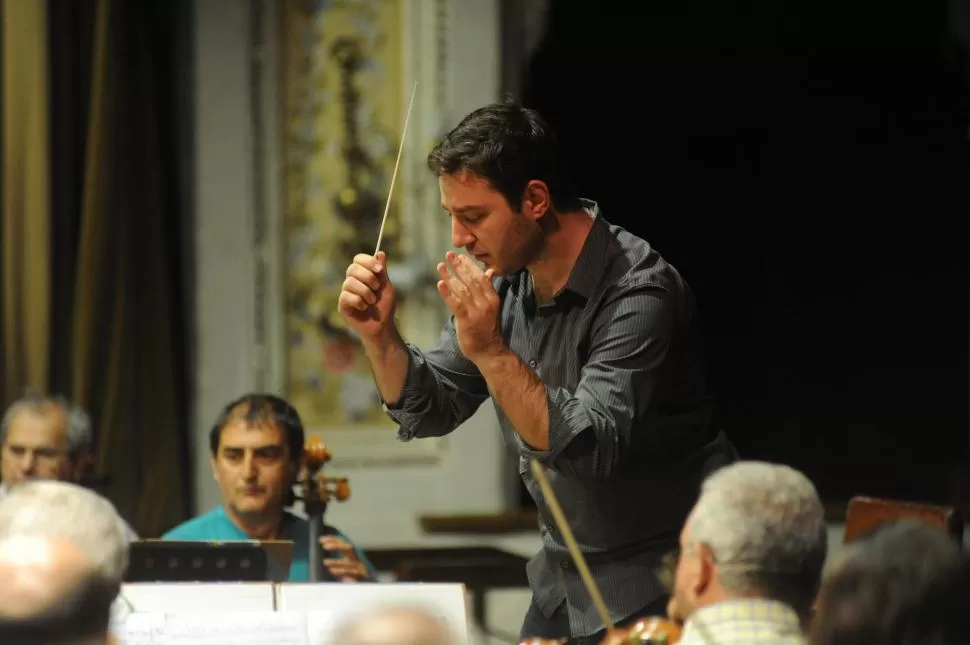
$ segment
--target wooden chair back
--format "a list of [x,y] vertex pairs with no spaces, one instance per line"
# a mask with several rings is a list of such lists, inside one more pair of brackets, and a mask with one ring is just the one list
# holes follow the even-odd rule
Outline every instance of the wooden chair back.
[[957,509],[952,507],[883,499],[860,496],[856,496],[850,500],[846,513],[843,542],[846,543],[884,523],[906,519],[918,520],[946,531],[958,541],[962,543],[964,527],[964,519]]

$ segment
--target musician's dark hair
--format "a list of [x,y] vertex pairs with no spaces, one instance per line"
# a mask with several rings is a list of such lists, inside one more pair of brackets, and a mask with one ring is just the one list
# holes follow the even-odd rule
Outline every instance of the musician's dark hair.
[[82,642],[109,633],[111,607],[120,590],[120,584],[105,577],[95,570],[90,570],[78,581],[64,588],[53,603],[28,616],[5,616],[0,607],[0,642],[4,645],[66,645],[77,642]]
[[811,645],[867,645],[871,643],[890,645],[948,645],[967,642],[970,631],[970,561],[954,538],[942,530],[916,520],[905,520],[884,524],[846,545],[823,581],[810,631]]
[[503,195],[513,210],[520,209],[525,189],[529,181],[541,180],[548,186],[554,209],[562,212],[581,209],[579,197],[568,178],[562,162],[563,156],[555,133],[538,112],[518,105],[509,96],[504,101],[478,108],[466,116],[434,146],[427,159],[428,168],[439,176],[467,172],[487,180],[491,187]]
[[[209,439],[210,451],[214,457],[218,454],[222,430],[230,421],[243,420],[250,425],[256,425],[264,423],[276,423],[285,431],[289,462],[294,466],[294,473],[302,458],[304,449],[305,435],[304,426],[297,410],[283,398],[272,394],[262,393],[249,393],[238,398],[225,406],[210,431]],[[292,506],[296,499],[291,487],[288,490],[283,506]]]

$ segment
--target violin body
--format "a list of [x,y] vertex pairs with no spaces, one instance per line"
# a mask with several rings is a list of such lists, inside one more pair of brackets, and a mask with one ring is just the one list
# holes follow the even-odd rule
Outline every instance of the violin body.
[[681,627],[676,623],[665,618],[655,617],[647,617],[639,620],[629,627],[610,630],[600,645],[673,645],[680,641],[681,635]]
[[[675,645],[681,639],[681,627],[676,622],[660,617],[648,617],[639,620],[629,627],[610,629],[599,645]],[[565,638],[553,639],[527,638],[520,641],[518,645],[565,645],[569,641]]]

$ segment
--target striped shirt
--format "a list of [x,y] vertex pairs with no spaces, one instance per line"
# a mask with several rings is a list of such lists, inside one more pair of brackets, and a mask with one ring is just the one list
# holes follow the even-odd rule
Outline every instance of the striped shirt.
[[[693,296],[679,274],[645,241],[603,219],[595,202],[583,201],[594,222],[564,289],[550,303],[537,306],[527,270],[494,279],[502,301],[501,322],[505,342],[538,376],[547,389],[550,450],[538,451],[524,443],[496,403],[503,436],[519,455],[519,473],[538,506],[542,548],[526,568],[536,603],[547,616],[566,601],[572,636],[587,636],[604,628],[528,466],[533,456],[546,466],[548,477],[613,617],[621,620],[668,593],[658,569],[664,555],[676,549],[678,534],[707,472],[737,457],[729,441],[711,424],[713,405],[706,392]],[[384,408],[399,425],[399,440],[446,435],[471,416],[490,395],[484,377],[458,348],[453,317],[446,324],[435,346],[424,352],[408,343],[409,371],[398,403]]]
[[741,599],[722,602],[694,610],[685,623],[679,645],[803,645],[806,641],[797,614],[787,605],[777,601],[760,599]]

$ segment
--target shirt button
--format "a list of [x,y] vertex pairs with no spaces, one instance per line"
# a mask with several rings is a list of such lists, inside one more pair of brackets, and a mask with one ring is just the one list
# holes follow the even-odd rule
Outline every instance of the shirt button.
[[537,361],[533,359],[529,361],[529,364],[534,370],[537,366]]
[[561,568],[564,569],[569,569],[570,567],[570,563],[567,561],[562,561],[561,564]]

